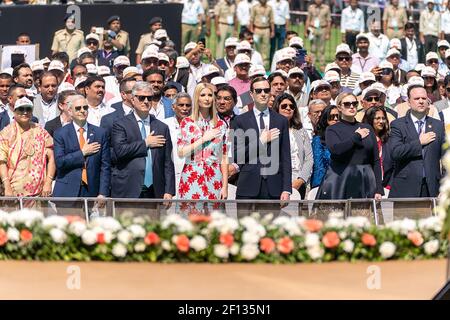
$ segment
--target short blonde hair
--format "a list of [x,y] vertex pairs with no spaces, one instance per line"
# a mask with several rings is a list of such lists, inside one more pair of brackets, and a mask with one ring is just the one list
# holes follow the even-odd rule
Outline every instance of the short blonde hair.
[[353,93],[347,92],[343,92],[339,94],[336,99],[336,106],[340,106],[344,98],[345,98],[349,96],[353,96],[356,100],[357,101],[358,101],[357,97]]

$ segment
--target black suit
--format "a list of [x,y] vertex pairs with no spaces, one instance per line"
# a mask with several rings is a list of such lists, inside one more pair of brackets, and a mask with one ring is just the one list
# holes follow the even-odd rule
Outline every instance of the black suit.
[[[145,169],[147,153],[147,148],[144,140],[142,139],[139,126],[134,114],[130,114],[114,122],[111,137],[112,144],[117,162],[112,171],[112,177],[111,181],[112,189],[111,193],[112,197],[125,198],[139,198],[144,182]],[[172,146],[169,127],[151,115],[150,118],[150,129],[156,135],[163,135],[166,140],[164,147],[155,148],[151,148],[151,152],[153,167],[153,186],[155,198],[162,198],[165,193],[175,195],[175,182],[174,165],[172,159]]]
[[55,131],[60,128],[62,127],[62,122],[61,124],[60,116],[57,116],[57,117],[47,122],[46,123],[44,129],[53,137]]
[[112,130],[114,122],[121,118],[125,117],[125,112],[122,105],[122,102],[118,102],[116,103],[111,105],[111,107],[115,109],[115,111],[106,115],[102,117],[100,124],[101,128],[105,129],[109,143],[111,152],[111,162],[113,166],[116,162],[116,158],[114,153],[113,150],[111,139]]
[[406,76],[407,72],[401,69],[398,69],[394,71],[394,84],[395,82],[401,85],[403,85],[408,82],[407,81]]
[[[424,63],[425,61],[425,55],[423,46],[421,42],[415,39],[413,41],[415,42],[417,50],[418,63]],[[407,61],[408,50],[407,45],[406,38],[402,38],[401,40],[400,38],[401,46],[401,58]]]
[[[439,192],[440,180],[442,176],[440,166],[440,161],[444,151],[441,149],[445,139],[445,133],[444,126],[442,122],[431,117],[426,117],[425,126],[425,132],[432,132],[436,133],[436,139],[423,147],[420,143],[416,127],[411,117],[411,111],[408,111],[405,117],[399,118],[391,123],[391,135],[390,139],[391,155],[394,165],[392,184],[389,198],[399,198],[429,196],[436,197]],[[428,195],[424,194],[421,189],[424,180],[428,189]]]

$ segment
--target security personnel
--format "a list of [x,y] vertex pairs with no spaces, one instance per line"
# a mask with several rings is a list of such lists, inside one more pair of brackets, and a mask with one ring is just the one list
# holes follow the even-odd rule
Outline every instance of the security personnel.
[[[319,58],[320,65],[324,66],[325,62],[325,46],[326,40],[330,40],[331,26],[331,15],[330,8],[327,4],[323,4],[323,0],[314,0],[314,3],[308,7],[308,14],[307,19],[305,23],[305,38],[311,38],[311,50],[315,58]],[[312,32],[311,36],[308,34]]]
[[218,40],[216,47],[216,57],[221,57],[223,54],[225,39],[237,34],[237,25],[236,10],[236,6],[233,0],[220,0],[216,5],[214,9],[215,13],[215,27],[216,33]]
[[406,12],[405,8],[399,6],[399,0],[391,0],[391,4],[385,8],[383,15],[383,22],[384,32],[388,37],[390,39],[395,38],[399,38],[403,37],[404,33],[404,27],[408,20],[407,12]]
[[150,31],[151,32],[141,35],[138,46],[135,52],[136,54],[136,64],[140,64],[141,62],[141,58],[142,54],[146,48],[146,47],[152,43],[154,39],[153,36],[156,30],[161,29],[162,27],[162,18],[160,17],[154,17],[149,21]]
[[198,0],[183,0],[182,23],[182,49],[188,42],[197,42],[202,32],[202,27],[203,15],[205,14],[202,2]]
[[274,15],[272,7],[267,4],[267,0],[259,0],[259,3],[255,4],[251,9],[250,24],[250,31],[252,31],[254,35],[254,39],[256,50],[260,52],[262,56],[266,69],[269,69],[270,39],[274,37]]
[[109,29],[106,33],[106,35],[110,40],[114,47],[114,49],[118,51],[119,55],[128,55],[130,51],[130,46],[129,35],[127,31],[121,30],[121,18],[117,15],[113,15],[107,20],[107,24]]
[[77,52],[80,48],[84,47],[84,35],[83,31],[76,29],[75,21],[75,17],[73,13],[67,14],[64,19],[65,23],[65,28],[55,32],[51,49],[52,51],[52,55],[58,52],[66,52],[69,57],[69,62],[78,57],[77,56]]

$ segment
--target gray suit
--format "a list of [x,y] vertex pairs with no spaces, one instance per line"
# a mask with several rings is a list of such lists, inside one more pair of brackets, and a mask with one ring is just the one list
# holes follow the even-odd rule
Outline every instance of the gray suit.
[[[33,102],[34,107],[33,108],[33,115],[39,120],[39,124],[44,125],[45,123],[43,111],[42,102],[42,98],[41,94],[37,94]],[[56,117],[59,116],[60,115],[60,111],[57,105],[56,106]],[[49,120],[49,121],[55,118],[54,116],[53,118],[47,120]]]
[[449,103],[447,99],[442,99],[440,100],[435,102],[434,105],[438,111],[439,112],[440,112],[445,109],[449,107]]

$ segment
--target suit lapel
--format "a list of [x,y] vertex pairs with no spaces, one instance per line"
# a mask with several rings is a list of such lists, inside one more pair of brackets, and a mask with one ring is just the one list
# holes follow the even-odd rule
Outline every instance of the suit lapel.
[[[96,137],[94,128],[92,125],[88,124],[88,128],[87,135],[86,143],[91,143],[96,142],[100,143],[100,141],[96,141]],[[89,164],[91,159],[92,158],[96,155],[94,153],[94,155],[87,157],[86,162],[86,166],[87,168]]]
[[[427,116],[425,120],[425,133],[430,132],[435,132],[433,127],[433,123],[432,122],[431,117]],[[425,158],[430,145],[434,143],[432,142],[424,146],[423,155],[424,160]]]
[[419,138],[419,136],[417,132],[417,130],[414,123],[413,122],[410,113],[410,111],[409,110],[406,116],[405,115],[405,120],[406,124],[409,134],[411,137],[415,137]]
[[41,101],[43,96],[39,95],[38,96],[35,100],[34,108],[33,113],[33,114],[39,121],[39,122],[43,121],[43,111]]

